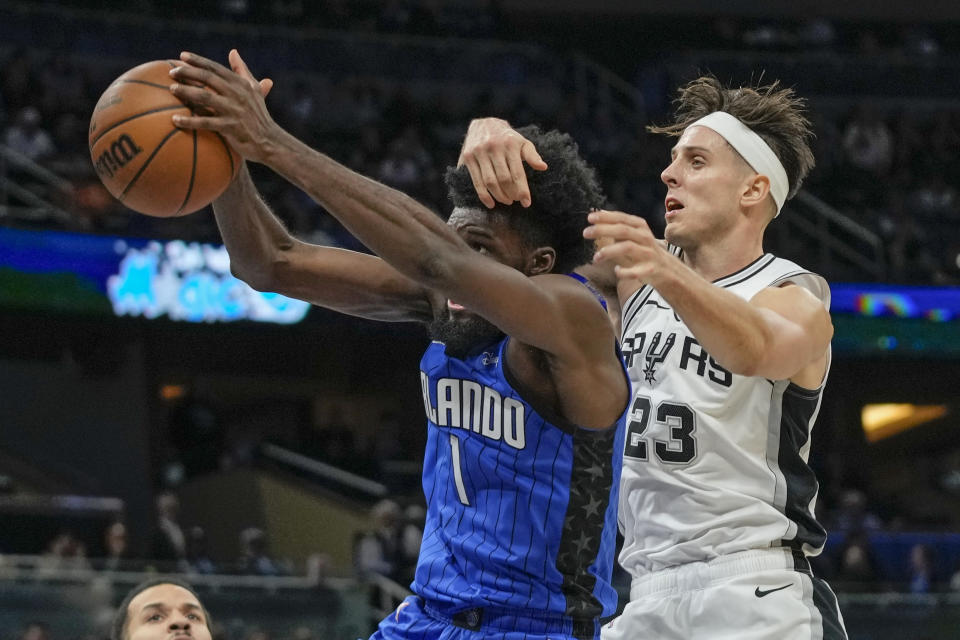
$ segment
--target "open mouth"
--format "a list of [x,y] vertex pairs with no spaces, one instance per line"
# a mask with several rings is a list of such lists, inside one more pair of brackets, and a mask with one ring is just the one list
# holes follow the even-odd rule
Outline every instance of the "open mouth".
[[677,199],[672,197],[668,197],[665,201],[665,209],[668,214],[673,212],[684,208],[684,205]]
[[465,307],[461,305],[450,300],[448,300],[447,303],[448,309],[452,311],[464,311]]

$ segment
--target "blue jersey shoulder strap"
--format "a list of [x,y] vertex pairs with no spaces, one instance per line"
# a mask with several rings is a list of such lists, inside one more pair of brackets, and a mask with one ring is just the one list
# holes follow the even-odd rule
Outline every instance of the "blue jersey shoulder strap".
[[602,295],[589,281],[589,280],[580,274],[573,272],[565,274],[568,276],[584,284],[594,295],[605,310],[607,309],[607,305],[605,299]]

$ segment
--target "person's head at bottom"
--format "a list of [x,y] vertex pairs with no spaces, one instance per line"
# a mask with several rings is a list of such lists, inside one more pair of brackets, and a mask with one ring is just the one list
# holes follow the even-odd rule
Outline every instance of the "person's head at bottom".
[[210,640],[212,623],[209,615],[195,591],[186,583],[174,578],[159,578],[146,581],[133,588],[126,596],[119,606],[113,622],[110,640],[172,640],[185,639]]

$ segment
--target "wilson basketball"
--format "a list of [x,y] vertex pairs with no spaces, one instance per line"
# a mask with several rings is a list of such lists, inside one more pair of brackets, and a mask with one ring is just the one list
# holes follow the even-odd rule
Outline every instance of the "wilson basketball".
[[192,111],[170,92],[170,69],[184,63],[177,60],[158,60],[139,65],[121,75],[102,93],[91,118],[88,140],[92,160],[99,177],[111,194],[129,208],[148,215],[164,217],[184,215],[206,206],[222,193],[239,170],[240,158],[218,132],[179,129],[171,122],[174,114],[190,115]]

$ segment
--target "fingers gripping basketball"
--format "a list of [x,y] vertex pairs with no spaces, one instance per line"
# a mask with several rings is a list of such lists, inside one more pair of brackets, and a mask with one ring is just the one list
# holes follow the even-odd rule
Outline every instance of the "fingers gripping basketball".
[[91,118],[88,138],[92,161],[99,177],[110,192],[128,207],[144,214],[165,217],[182,215],[196,211],[210,203],[224,191],[239,170],[240,158],[217,132],[183,130],[173,126],[173,114],[191,115],[191,110],[170,92],[170,69],[182,64],[178,59],[147,62],[129,70],[112,83],[99,99]]

